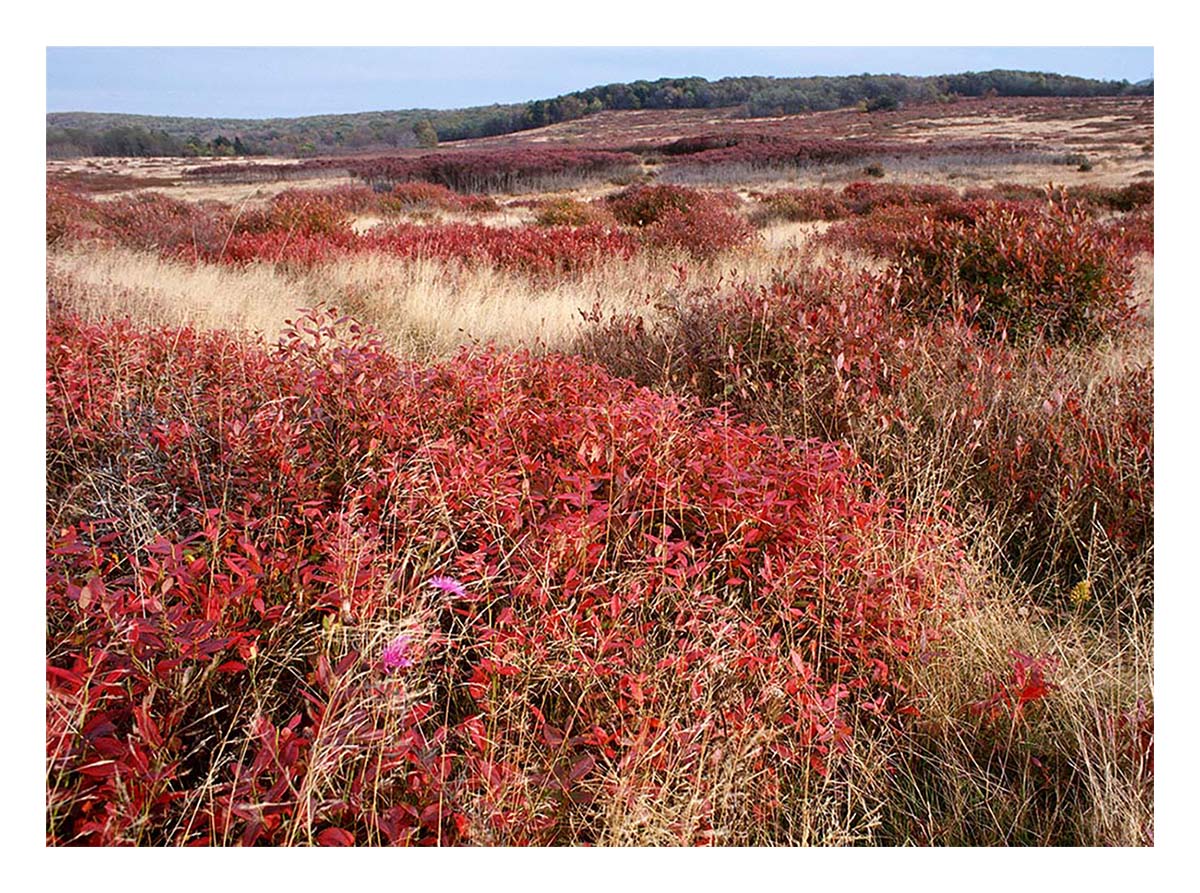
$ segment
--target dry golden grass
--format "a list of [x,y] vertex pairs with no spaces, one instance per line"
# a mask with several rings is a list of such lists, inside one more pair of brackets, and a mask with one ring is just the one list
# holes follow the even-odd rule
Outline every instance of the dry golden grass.
[[264,264],[240,270],[214,265],[195,265],[166,261],[154,255],[122,249],[83,249],[54,252],[48,258],[47,273],[51,292],[68,301],[71,308],[88,318],[126,316],[151,325],[195,326],[202,329],[228,329],[262,333],[272,338],[308,299],[293,283]]
[[[1082,606],[1075,615],[1040,610],[1032,594],[1009,579],[980,570],[971,597],[948,627],[948,637],[932,662],[916,670],[927,695],[915,739],[904,751],[918,756],[901,782],[909,791],[888,804],[890,809],[907,800],[914,817],[924,818],[931,840],[952,844],[1028,843],[1133,846],[1153,842],[1153,770],[1127,748],[1129,733],[1120,726],[1120,717],[1134,715],[1140,704],[1153,711],[1153,625],[1149,616],[1118,624],[1098,623]],[[981,719],[963,707],[991,695],[988,678],[1006,679],[1014,653],[1051,658],[1051,692],[1015,720],[1002,718],[998,747],[994,728],[981,735]]]
[[827,221],[777,222],[759,230],[766,250],[776,252],[789,249],[798,250],[804,247],[813,237],[822,233],[833,224]]
[[580,310],[589,310],[599,301],[609,309],[638,301],[655,277],[629,278],[635,272],[623,264],[610,266],[584,279],[537,288],[524,278],[484,268],[472,269],[430,261],[406,261],[370,255],[299,273],[285,273],[265,263],[242,268],[187,264],[120,249],[56,252],[49,260],[50,283],[86,299],[72,298],[73,307],[89,317],[126,316],[148,323],[255,332],[273,340],[299,309],[323,302],[342,308],[378,328],[391,345],[404,356],[425,357],[450,353],[463,344],[492,342],[505,346],[565,346],[583,321]]
[[735,271],[740,276],[766,275],[779,258],[770,246],[798,240],[806,230],[791,223],[769,231],[763,243],[748,251],[700,266],[679,256],[641,255],[629,260],[612,259],[577,277],[539,283],[521,274],[430,260],[408,260],[376,255],[364,255],[304,271],[285,272],[265,262],[241,267],[184,263],[121,248],[78,247],[50,252],[47,277],[62,299],[86,317],[127,316],[147,323],[254,332],[273,340],[300,308],[324,302],[349,312],[377,328],[393,349],[407,357],[445,356],[465,344],[494,343],[505,347],[525,346],[535,349],[567,349],[584,322],[582,314],[598,306],[606,312],[637,309],[652,312],[649,302],[678,284],[672,264],[687,265],[690,286],[715,282]]
[[1133,296],[1137,306],[1141,309],[1147,325],[1152,329],[1153,325],[1154,262],[1152,256],[1146,255],[1141,255],[1134,261],[1134,273]]

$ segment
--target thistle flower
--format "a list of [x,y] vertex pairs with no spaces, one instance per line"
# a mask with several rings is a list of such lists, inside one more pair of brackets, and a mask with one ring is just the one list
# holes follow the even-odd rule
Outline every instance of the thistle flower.
[[464,585],[459,581],[451,577],[445,576],[435,576],[428,581],[427,585],[441,591],[449,596],[465,599],[467,595]]
[[386,646],[381,657],[384,671],[389,674],[398,669],[405,669],[413,666],[413,661],[409,653],[413,641],[406,635],[399,635]]

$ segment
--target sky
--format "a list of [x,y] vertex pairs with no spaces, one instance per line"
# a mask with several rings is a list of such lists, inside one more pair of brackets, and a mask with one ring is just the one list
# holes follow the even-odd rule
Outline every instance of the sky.
[[712,79],[742,75],[786,76],[872,74],[931,75],[1000,68],[1039,71],[1132,82],[1153,76],[1153,48],[1141,47],[429,47],[48,47],[46,51],[46,110],[108,112],[195,117],[265,118],[415,108],[449,109],[546,98],[602,84],[694,75]]

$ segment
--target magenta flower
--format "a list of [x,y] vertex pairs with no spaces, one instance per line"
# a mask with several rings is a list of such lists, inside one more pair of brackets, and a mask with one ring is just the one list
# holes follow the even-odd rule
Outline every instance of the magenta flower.
[[464,600],[467,596],[464,585],[459,581],[451,577],[445,576],[435,576],[429,580],[427,585],[439,590],[449,596],[453,596]]
[[405,635],[400,635],[391,641],[385,648],[382,655],[382,660],[384,671],[389,674],[398,669],[405,669],[413,666],[413,660],[409,653],[412,645],[411,639]]

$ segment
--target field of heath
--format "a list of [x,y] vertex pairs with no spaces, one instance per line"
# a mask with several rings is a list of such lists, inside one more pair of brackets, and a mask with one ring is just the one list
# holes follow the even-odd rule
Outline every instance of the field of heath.
[[193,164],[166,160],[52,162],[47,177],[46,841],[50,845],[1152,845],[1154,837],[1153,99],[983,99],[890,111],[821,113],[751,122],[674,112],[612,112],[531,132],[388,156]]

